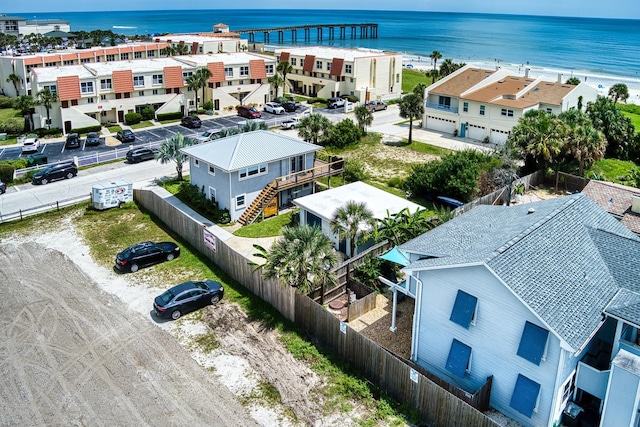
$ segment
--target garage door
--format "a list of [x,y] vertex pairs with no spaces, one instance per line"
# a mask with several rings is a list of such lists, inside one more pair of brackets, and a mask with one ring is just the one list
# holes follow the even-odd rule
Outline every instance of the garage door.
[[452,134],[456,128],[456,122],[453,120],[444,119],[436,117],[431,116],[427,116],[426,128],[433,130]]
[[494,144],[504,145],[506,142],[510,133],[511,132],[492,129],[491,128],[490,142]]
[[485,128],[483,127],[471,124],[468,124],[466,137],[477,140],[481,141],[484,139],[485,135]]

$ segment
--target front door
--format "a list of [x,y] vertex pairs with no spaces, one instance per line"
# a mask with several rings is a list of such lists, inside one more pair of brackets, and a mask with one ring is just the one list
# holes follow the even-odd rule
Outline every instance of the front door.
[[461,123],[460,132],[460,137],[464,138],[466,134],[466,123]]
[[118,110],[118,122],[122,123],[123,121],[124,123],[124,111],[120,110],[119,112]]

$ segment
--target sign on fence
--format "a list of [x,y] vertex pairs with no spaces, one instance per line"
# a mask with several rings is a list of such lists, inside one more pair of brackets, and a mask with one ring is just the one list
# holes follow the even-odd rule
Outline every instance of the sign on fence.
[[214,252],[216,252],[216,239],[215,235],[210,232],[205,228],[203,233],[204,239],[204,244],[208,247]]

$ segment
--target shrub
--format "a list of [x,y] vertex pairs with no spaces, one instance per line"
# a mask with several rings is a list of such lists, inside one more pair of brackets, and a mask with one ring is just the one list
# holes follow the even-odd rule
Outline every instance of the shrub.
[[100,132],[103,126],[99,125],[92,125],[94,126],[90,126],[82,128],[75,128],[71,129],[71,132],[81,134],[85,134],[91,132]]
[[392,177],[394,178],[390,178],[387,182],[387,185],[392,188],[401,188],[403,184],[403,182],[402,178],[398,177]]
[[286,97],[281,96],[277,97],[272,101],[281,104],[282,104],[289,101],[288,100]]
[[183,113],[179,111],[178,112],[162,113],[157,114],[157,120],[160,121],[177,119],[181,119],[183,117]]
[[206,111],[207,110],[213,110],[214,106],[213,101],[209,100],[202,104],[202,109]]
[[132,112],[125,114],[125,123],[128,125],[132,125],[140,123],[142,119],[142,115],[138,113]]
[[204,187],[200,188],[187,182],[182,182],[177,194],[178,198],[204,216],[210,219],[217,224],[225,224],[231,221],[228,209],[219,209],[217,203],[214,202],[207,197],[204,191]]
[[13,99],[9,97],[2,95],[0,95],[0,109],[9,109],[13,107]]
[[141,119],[144,120],[151,120],[155,118],[155,110],[151,106],[147,104],[141,111]]
[[364,164],[358,160],[350,159],[346,159],[344,167],[345,170],[344,175],[344,179],[348,182],[364,181],[368,179],[369,176],[365,170]]
[[0,131],[4,133],[17,135],[23,132],[24,126],[24,118],[9,118],[0,123]]
[[348,94],[350,95],[342,95],[341,97],[347,100],[352,103],[359,102],[359,98],[353,95]]
[[38,137],[42,138],[47,136],[56,137],[62,135],[62,130],[59,128],[54,128],[48,129],[44,128],[41,128],[34,130],[34,133],[38,135]]
[[333,146],[339,148],[343,148],[349,145],[357,143],[360,139],[362,135],[361,129],[350,119],[344,119],[332,128],[329,134],[327,145]]
[[10,183],[14,181],[13,180],[15,170],[14,166],[8,163],[4,162],[0,164],[0,180],[6,183]]
[[324,98],[319,98],[315,97],[317,98],[309,98],[307,102],[308,104],[321,103],[327,103],[327,100]]

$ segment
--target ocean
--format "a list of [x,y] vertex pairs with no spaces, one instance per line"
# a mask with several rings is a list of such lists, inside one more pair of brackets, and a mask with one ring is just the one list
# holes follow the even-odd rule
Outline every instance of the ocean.
[[[289,25],[324,24],[379,23],[379,36],[375,39],[363,39],[329,40],[326,31],[322,41],[317,41],[315,29],[311,33],[311,41],[305,43],[303,35],[299,34],[297,45],[324,45],[346,47],[363,47],[400,52],[411,58],[424,60],[434,49],[442,53],[443,59],[450,58],[457,62],[539,69],[565,72],[564,76],[624,77],[640,82],[640,20],[581,18],[405,11],[284,10],[173,10],[37,13],[36,20],[61,19],[70,22],[71,31],[101,29],[129,36],[136,34],[178,33],[211,31],[214,24],[225,23],[232,29],[265,28]],[[286,31],[284,45],[292,45],[291,33]],[[277,45],[277,35],[272,32],[269,45]],[[15,14],[32,19],[33,13]],[[264,41],[260,32],[256,37],[256,42]]]

